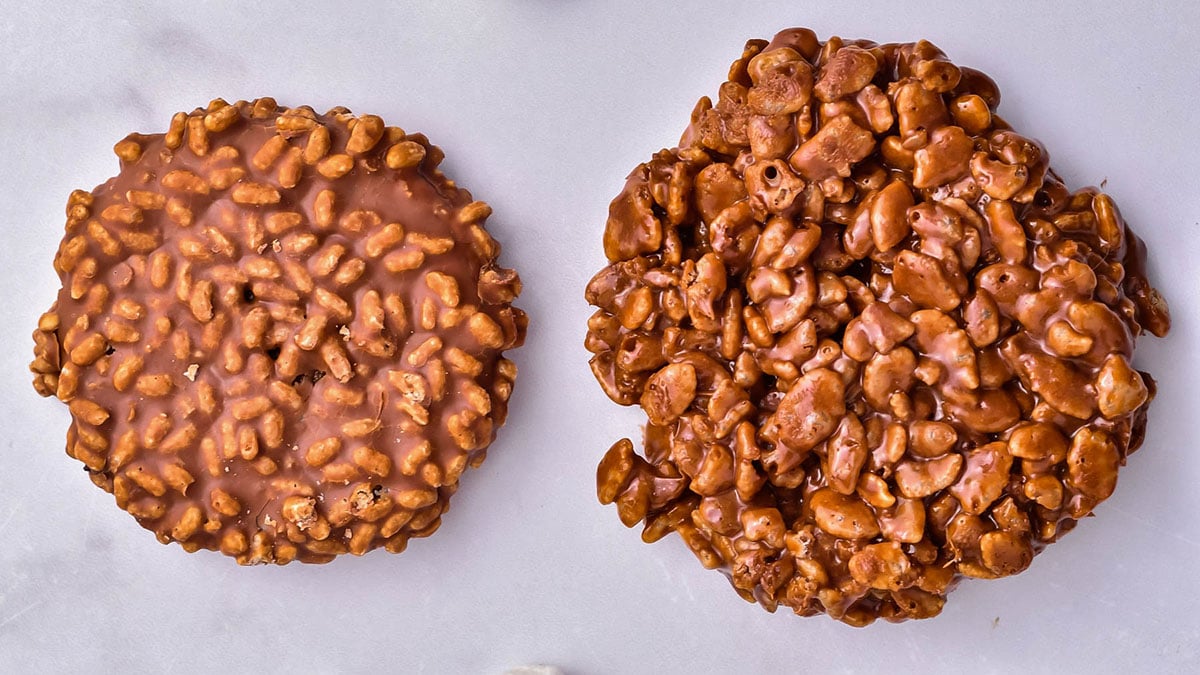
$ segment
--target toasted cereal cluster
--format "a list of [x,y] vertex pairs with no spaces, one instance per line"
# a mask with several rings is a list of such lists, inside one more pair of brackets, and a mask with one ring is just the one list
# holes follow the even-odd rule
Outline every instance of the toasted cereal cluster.
[[586,297],[595,306],[586,343],[594,375],[612,401],[642,406],[648,419],[641,456],[627,438],[610,448],[597,470],[599,500],[613,503],[626,527],[642,522],[647,543],[676,531],[706,567],[723,569],[740,595],[773,611],[781,603],[801,615],[826,614],[852,625],[934,616],[960,576],[992,578],[1015,574],[1114,491],[1119,466],[1142,441],[1154,380],[1130,366],[1135,337],[1146,331],[1161,337],[1170,328],[1167,306],[1143,275],[1143,245],[1125,226],[1112,199],[1092,188],[1071,193],[1049,168],[1047,151],[994,115],[1000,93],[987,75],[954,65],[931,43],[890,44],[818,38],[808,29],[790,29],[768,41],[751,40],[720,89],[718,103],[702,98],[677,149],[662,151],[635,169],[611,207],[603,244],[610,264],[591,280]]
[[495,264],[500,248],[482,227],[491,210],[437,170],[443,154],[423,137],[338,107],[321,116],[306,107],[286,109],[265,97],[249,103],[214,100],[207,108],[175,115],[166,134],[131,135],[114,147],[122,163],[119,175],[89,193],[76,190],[68,200],[66,233],[54,262],[64,288],[35,331],[34,387],[67,403],[72,417],[66,451],[84,464],[92,479],[163,542],[178,541],[185,550],[216,549],[244,564],[328,561],[345,552],[358,555],[379,547],[400,553],[409,539],[434,533],[465,468],[478,465],[503,421],[517,370],[501,353],[523,343],[527,317],[510,304],[521,289],[516,273]]

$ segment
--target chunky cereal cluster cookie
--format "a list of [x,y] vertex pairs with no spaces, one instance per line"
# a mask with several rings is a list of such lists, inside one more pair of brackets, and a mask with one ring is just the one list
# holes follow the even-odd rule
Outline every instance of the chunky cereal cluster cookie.
[[54,262],[64,287],[35,332],[34,388],[68,403],[72,418],[66,451],[82,462],[92,479],[163,542],[177,541],[187,550],[216,549],[244,563],[327,562],[338,554],[404,550],[408,539],[434,533],[466,467],[479,465],[505,416],[516,369],[501,353],[522,343],[527,317],[510,304],[521,289],[517,274],[496,264],[500,248],[482,226],[491,210],[437,170],[443,154],[423,137],[338,107],[321,116],[306,107],[287,109],[266,98],[231,105],[218,99],[204,109],[175,115],[166,134],[130,136],[116,145],[122,171],[92,192],[75,191],[68,202],[66,234]]
[[643,539],[652,542],[675,530],[706,567],[723,569],[740,595],[771,610],[783,604],[802,616],[823,613],[854,625],[934,616],[959,577],[993,578],[1015,574],[1114,491],[1119,467],[1142,442],[1154,381],[1131,366],[1135,338],[1147,331],[1161,337],[1169,329],[1168,307],[1144,277],[1142,243],[1127,229],[1112,199],[1092,188],[1070,192],[1050,169],[1044,146],[1013,131],[995,112],[1000,92],[984,73],[954,65],[930,42],[880,45],[866,40],[820,42],[810,30],[792,28],[767,41],[752,39],[731,69],[715,106],[703,97],[677,149],[662,151],[634,170],[612,207],[603,240],[609,264],[591,280],[585,297],[595,307],[587,339],[593,373],[612,401],[644,408],[648,422],[640,455],[628,439],[615,444],[598,467],[598,492],[628,527],[644,522]]

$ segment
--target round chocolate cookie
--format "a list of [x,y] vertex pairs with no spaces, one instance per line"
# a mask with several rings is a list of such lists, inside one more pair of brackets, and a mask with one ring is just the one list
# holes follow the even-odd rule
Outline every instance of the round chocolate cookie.
[[628,439],[615,444],[598,467],[598,494],[629,527],[643,521],[647,543],[676,531],[706,567],[723,569],[740,595],[773,611],[781,604],[802,615],[824,613],[853,625],[935,616],[960,576],[992,578],[1015,574],[1114,491],[1118,469],[1142,441],[1154,380],[1130,366],[1136,337],[1146,331],[1162,337],[1170,327],[1167,306],[1143,275],[1143,245],[1124,224],[1112,199],[1091,187],[1072,193],[1049,168],[1046,148],[1014,131],[995,113],[1000,92],[986,74],[954,65],[931,43],[890,44],[818,38],[804,28],[749,42],[713,103],[702,98],[677,149],[663,150],[634,170],[610,211],[603,242],[610,264],[592,279],[585,297],[596,307],[586,341],[593,373],[612,401],[642,406],[649,421],[640,455]]
[[362,554],[379,546],[400,553],[409,539],[434,533],[465,468],[479,464],[505,417],[516,369],[501,353],[523,343],[527,317],[510,304],[521,288],[516,273],[495,263],[501,248],[482,227],[491,210],[437,170],[443,154],[423,137],[338,107],[321,116],[306,107],[285,109],[265,98],[232,105],[216,99],[207,108],[175,115],[166,134],[132,135],[114,146],[122,164],[120,174],[91,192],[75,191],[68,200],[66,233],[54,262],[64,288],[35,331],[34,388],[68,403],[72,419],[66,452],[82,462],[92,479],[163,542],[178,541],[186,550],[217,549],[243,563],[327,562],[340,553]]

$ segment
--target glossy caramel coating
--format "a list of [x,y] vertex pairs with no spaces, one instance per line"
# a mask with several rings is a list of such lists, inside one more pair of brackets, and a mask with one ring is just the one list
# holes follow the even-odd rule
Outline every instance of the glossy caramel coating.
[[981,72],[955,66],[931,43],[886,44],[818,38],[808,29],[790,29],[769,41],[752,40],[732,67],[715,103],[703,97],[679,145],[638,166],[612,204],[602,243],[610,264],[589,283],[586,298],[594,306],[586,343],[595,377],[612,401],[644,408],[648,419],[641,453],[625,438],[613,445],[597,469],[599,499],[614,504],[624,525],[643,523],[646,542],[676,531],[706,567],[723,569],[740,595],[773,611],[782,604],[800,615],[825,614],[854,625],[934,616],[960,576],[991,578],[1022,572],[1040,549],[1070,529],[1115,489],[1118,468],[1142,440],[1154,380],[1130,366],[1137,335],[1165,335],[1170,322],[1165,303],[1144,277],[1144,250],[1109,197],[1090,187],[1073,193],[1052,173],[1044,146],[1011,130],[997,114],[999,88]]

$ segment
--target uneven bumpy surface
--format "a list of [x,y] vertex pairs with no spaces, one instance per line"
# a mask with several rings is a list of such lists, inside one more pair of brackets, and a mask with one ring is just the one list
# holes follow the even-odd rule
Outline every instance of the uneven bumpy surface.
[[443,154],[422,135],[410,135],[372,115],[355,116],[340,107],[320,116],[308,108],[283,109],[270,98],[230,105],[223,101],[174,117],[166,134],[130,136],[115,146],[122,172],[90,193],[76,190],[68,201],[66,234],[54,262],[64,287],[35,333],[34,387],[67,402],[73,419],[67,438],[67,453],[83,462],[92,479],[163,542],[178,541],[186,550],[217,549],[243,563],[327,562],[340,553],[362,554],[379,546],[400,553],[409,539],[434,533],[465,468],[479,464],[505,417],[516,369],[501,353],[523,342],[527,317],[510,304],[521,288],[516,274],[495,264],[500,248],[482,227],[491,210],[437,170]]
[[676,531],[706,567],[723,569],[740,595],[773,611],[781,603],[803,616],[823,612],[852,625],[934,616],[960,576],[991,578],[1015,574],[1114,491],[1119,467],[1142,440],[1154,380],[1130,367],[1135,338],[1145,331],[1161,337],[1169,329],[1168,307],[1144,277],[1142,244],[1125,226],[1111,198],[1091,188],[1071,193],[1048,167],[1048,153],[1038,142],[1015,133],[994,113],[1000,92],[982,72],[955,66],[931,43],[883,44],[834,38],[822,43],[807,29],[790,29],[768,41],[752,40],[732,67],[715,106],[703,97],[677,149],[661,151],[634,171],[611,207],[603,244],[610,264],[590,281],[586,299],[600,309],[590,318],[587,341],[593,373],[612,401],[642,406],[648,418],[642,454],[623,438],[598,466],[598,495],[630,527],[642,521],[647,543]]

